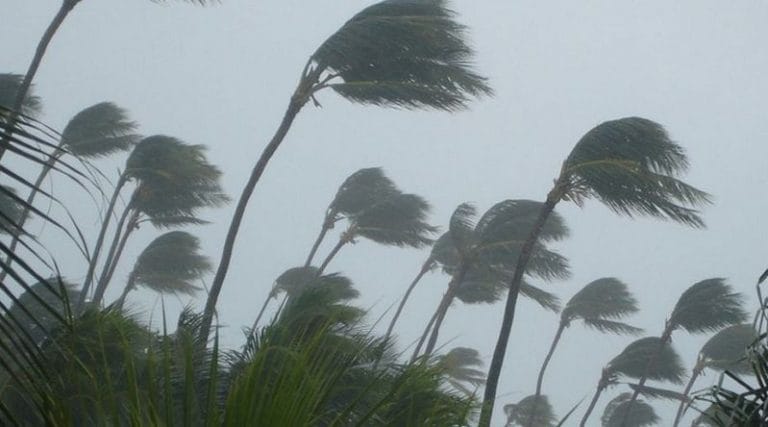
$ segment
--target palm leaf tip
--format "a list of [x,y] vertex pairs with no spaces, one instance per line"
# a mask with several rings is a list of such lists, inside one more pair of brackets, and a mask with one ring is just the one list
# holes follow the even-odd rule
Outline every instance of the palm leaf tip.
[[62,133],[61,144],[71,152],[82,157],[104,157],[119,151],[125,151],[137,143],[140,137],[134,133],[137,127],[136,123],[128,119],[128,115],[125,110],[110,102],[102,102],[89,107],[76,114],[69,122]]
[[329,208],[329,212],[332,216],[337,214],[348,215],[354,215],[368,208],[373,205],[378,201],[392,196],[400,192],[392,180],[388,178],[382,168],[378,167],[370,167],[361,169],[347,177],[338,190]]
[[662,126],[650,120],[637,117],[629,117],[603,123],[589,131],[581,138],[564,164],[564,176],[571,184],[568,195],[577,200],[583,195],[593,195],[617,213],[632,216],[637,214],[669,219],[689,226],[701,228],[705,225],[696,209],[712,202],[708,194],[680,180],[678,176],[687,170],[688,162],[683,148],[673,141]]
[[328,83],[335,91],[352,102],[400,108],[429,108],[451,111],[465,108],[472,97],[493,94],[486,79],[472,70],[470,63],[474,53],[465,40],[465,28],[455,20],[455,13],[448,9],[443,0],[385,0],[359,12],[323,43],[312,56],[318,67],[343,80],[339,83]]
[[[679,356],[669,343],[665,343],[658,337],[646,337],[637,340],[627,346],[620,354],[610,361],[605,370],[614,375],[621,375],[631,378],[639,379],[647,375],[647,379],[671,382],[675,384],[682,384],[686,372]],[[655,362],[650,363],[651,359]]]
[[675,328],[679,327],[691,333],[699,333],[716,331],[726,326],[745,322],[747,315],[743,308],[743,294],[735,293],[730,285],[726,284],[723,278],[712,278],[698,282],[687,289],[680,297],[670,317],[670,324]]
[[404,194],[400,193],[384,199],[350,218],[354,225],[355,234],[383,244],[405,247],[425,247],[433,242],[431,236],[439,230],[425,221],[430,208],[429,204],[421,197],[413,194]]
[[635,334],[642,330],[617,321],[638,311],[637,301],[629,290],[626,284],[615,278],[607,277],[592,281],[574,295],[568,302],[563,310],[561,317],[562,321],[568,324],[574,320],[580,319],[588,326],[604,332]]

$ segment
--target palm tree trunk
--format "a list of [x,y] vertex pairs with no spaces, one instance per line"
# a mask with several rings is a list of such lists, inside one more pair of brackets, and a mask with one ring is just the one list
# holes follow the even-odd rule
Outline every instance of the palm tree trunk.
[[207,343],[219,295],[223,286],[229,267],[233,253],[235,241],[249,200],[268,163],[284,139],[297,115],[309,99],[313,86],[322,70],[316,69],[303,74],[298,86],[291,99],[281,122],[275,134],[263,151],[253,169],[239,200],[232,218],[225,240],[221,258],[210,289],[201,321],[200,336],[199,343]]
[[548,353],[543,362],[538,375],[536,389],[531,412],[525,426],[531,427],[537,410],[538,409],[539,397],[541,393],[543,382],[544,374],[558,344],[564,330],[565,330],[566,326],[563,322],[561,322],[553,340]]
[[255,320],[251,329],[251,334],[255,331],[257,326],[265,311],[265,310],[272,298],[270,292],[270,296],[266,299],[259,312]]
[[127,283],[121,295],[115,303],[115,307],[118,309],[122,309],[127,296],[135,287],[135,277],[133,271],[129,276]]
[[620,424],[620,427],[625,427],[629,419],[629,415],[642,389],[647,381],[648,376],[650,372],[654,367],[665,345],[667,345],[671,340],[671,335],[673,331],[671,324],[667,324],[662,334],[657,351],[652,356],[647,363],[643,374],[633,392],[632,396],[628,402],[627,409]]
[[[693,369],[689,381],[686,386],[683,392],[683,396],[687,399],[692,388],[699,375],[700,375],[703,369],[700,363],[697,363]],[[684,414],[686,409],[687,401],[682,399],[679,406],[674,420],[673,427],[677,427],[679,424]]]
[[101,302],[110,281],[116,269],[118,262],[121,257],[127,241],[134,229],[139,216],[139,211],[132,210],[132,214],[126,225],[121,238],[119,234],[115,236],[115,241],[119,239],[119,243],[116,247],[113,245],[114,252],[110,254],[105,263],[102,275],[99,280],[94,294],[93,303],[97,305]]
[[511,281],[500,332],[497,342],[487,378],[479,423],[479,427],[489,427],[491,421],[498,384],[514,319],[516,304],[525,270],[535,244],[544,225],[562,196],[560,186],[556,185],[554,189],[550,192],[530,233],[522,248],[516,264],[514,274]]
[[121,174],[116,185],[105,214],[101,229],[98,236],[89,265],[89,266],[79,298],[77,309],[79,312],[83,307],[91,285],[101,249],[102,248],[111,217],[119,197],[120,191],[127,181],[126,174]]
[[304,267],[309,267],[320,245],[324,239],[327,233],[330,228],[328,225],[328,221],[327,217],[324,221],[322,228],[312,247],[310,252],[305,262]]
[[587,420],[593,411],[600,396],[603,390],[602,386],[598,386],[592,400],[585,413],[580,423],[580,427],[585,427]]
[[316,276],[321,276],[329,264],[338,253],[342,247],[350,241],[349,239],[342,236],[334,247],[325,259],[319,268]]
[[[36,180],[26,200],[26,204],[19,218],[17,226],[21,231],[29,216],[32,204],[44,180],[50,171],[52,170],[55,163],[60,157],[62,152],[57,149],[56,153],[52,154],[47,162],[43,167]],[[14,234],[8,248],[11,253],[14,253],[22,235],[20,232],[16,234]],[[0,274],[0,284],[4,281],[7,275],[7,271],[3,270]],[[4,261],[9,268],[13,262],[13,257],[7,257],[8,258]]]
[[423,265],[421,269],[409,286],[398,307],[392,319],[383,339],[384,344],[388,341],[393,331],[395,325],[410,295],[415,287],[426,273],[431,270],[434,261],[430,257]]
[[467,271],[468,267],[462,264],[459,271],[454,276],[450,282],[438,309],[438,313],[429,341],[425,350],[425,355],[430,355],[434,349],[436,345],[442,323],[455,297],[458,287],[463,281]]
[[17,91],[12,110],[5,126],[5,133],[0,146],[0,159],[4,155],[10,142],[12,134],[30,87],[47,49],[53,37],[67,16],[80,0],[63,0],[60,9],[49,24],[46,30],[38,43],[36,50],[25,75]]
[[435,322],[439,312],[437,309],[433,314],[428,323],[415,349],[410,361],[412,364],[418,356],[420,351],[428,336],[431,329]]

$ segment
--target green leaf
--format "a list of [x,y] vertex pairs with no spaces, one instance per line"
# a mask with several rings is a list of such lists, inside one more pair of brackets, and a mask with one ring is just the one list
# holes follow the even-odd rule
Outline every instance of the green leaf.
[[759,337],[751,324],[739,324],[724,328],[717,333],[708,340],[701,349],[700,354],[703,357],[704,367],[719,371],[723,371],[727,370],[733,373],[738,374],[745,375],[753,373],[751,364],[747,356],[748,347],[754,344]]
[[137,127],[136,123],[129,120],[126,111],[110,102],[103,102],[89,107],[81,111],[70,120],[62,133],[61,144],[72,153],[81,157],[92,158],[104,157],[119,151],[125,151],[138,142],[140,136],[133,133]]
[[665,381],[677,384],[682,384],[685,374],[685,370],[679,357],[670,344],[664,343],[657,337],[646,337],[637,340],[630,344],[617,356],[609,362],[605,369],[613,376],[621,375],[629,378],[640,379],[648,371],[647,378],[652,380]]
[[739,293],[735,293],[730,285],[726,284],[723,278],[712,278],[698,282],[687,289],[680,297],[670,317],[669,323],[675,328],[681,328],[690,333],[700,333],[716,331],[726,326],[741,323],[746,320],[747,315],[743,308],[743,296]]

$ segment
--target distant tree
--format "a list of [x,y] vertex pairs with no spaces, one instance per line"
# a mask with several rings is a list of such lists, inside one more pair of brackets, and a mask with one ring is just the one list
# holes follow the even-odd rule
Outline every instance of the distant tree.
[[580,205],[586,198],[596,198],[618,214],[630,216],[639,215],[668,219],[693,227],[703,227],[704,223],[695,208],[709,203],[709,195],[681,181],[678,176],[687,169],[688,161],[683,149],[671,139],[662,126],[650,120],[636,117],[629,117],[602,123],[591,130],[581,138],[563,164],[560,173],[520,251],[515,271],[510,281],[509,292],[499,336],[490,367],[479,425],[483,427],[489,427],[500,375],[514,319],[516,303],[525,270],[542,229],[548,218],[560,201],[573,201]]
[[[562,311],[559,325],[549,351],[545,358],[538,375],[535,396],[541,395],[544,374],[564,331],[575,321],[580,320],[587,327],[605,333],[638,335],[642,330],[622,322],[620,320],[638,311],[637,302],[624,283],[615,278],[602,278],[591,282],[574,295],[567,303]],[[530,422],[526,425],[531,426]]]
[[307,62],[278,129],[256,163],[239,200],[226,237],[219,266],[213,281],[204,312],[204,322],[211,324],[216,304],[227,273],[237,235],[249,200],[270,159],[284,139],[298,113],[311,99],[316,103],[315,94],[329,87],[343,97],[355,103],[398,108],[417,109],[429,108],[438,110],[453,111],[465,108],[471,98],[492,93],[485,79],[474,72],[469,65],[474,52],[464,40],[464,27],[455,21],[453,12],[448,9],[444,0],[386,0],[363,9],[320,45]]
[[[653,380],[670,382],[674,384],[681,384],[685,374],[685,370],[679,357],[670,344],[657,337],[646,337],[635,341],[627,346],[619,355],[615,357],[604,367],[593,398],[582,419],[580,425],[584,427],[602,393],[609,387],[618,383],[620,377],[638,379],[644,376]],[[646,369],[650,360],[655,358],[656,363],[652,364],[650,370]]]
[[[751,365],[746,356],[747,349],[759,338],[752,324],[738,324],[724,328],[711,337],[704,345],[699,352],[696,363],[692,370],[690,378],[683,392],[683,396],[689,396],[691,390],[698,377],[707,369],[722,372],[727,371],[741,375],[748,375],[752,374]],[[687,408],[686,401],[680,402],[673,426],[677,427]]]
[[658,423],[659,419],[654,410],[649,404],[641,401],[637,402],[633,405],[630,405],[631,393],[623,393],[610,401],[606,407],[601,420],[603,427],[619,427],[625,418],[627,419],[626,424],[629,427],[642,427],[654,425]]
[[523,426],[540,427],[555,427],[557,420],[554,411],[546,395],[529,395],[515,404],[509,404],[504,406],[504,411],[507,417],[505,427]]
[[443,370],[447,381],[452,387],[468,396],[474,395],[477,389],[485,383],[484,373],[478,369],[483,364],[478,352],[475,349],[463,347],[456,347],[445,354],[438,357],[438,363]]
[[[442,323],[448,310],[455,299],[469,304],[493,303],[502,298],[507,289],[508,280],[515,266],[511,262],[516,259],[526,235],[534,222],[541,204],[530,200],[505,200],[494,205],[474,224],[475,208],[468,204],[461,204],[453,213],[448,230],[433,246],[432,257],[451,278],[446,291],[435,313],[431,334],[424,353],[429,355],[434,350]],[[561,217],[553,214],[542,233],[542,242],[537,245],[526,273],[530,276],[546,281],[569,276],[567,259],[547,248],[544,242],[560,240],[567,236],[568,231]],[[521,292],[547,309],[554,311],[560,310],[556,296],[524,282]],[[423,336],[429,332],[429,324]]]
[[198,238],[184,231],[170,231],[156,238],[144,249],[137,259],[128,277],[127,283],[121,296],[116,302],[116,306],[122,307],[129,292],[139,287],[145,287],[160,293],[181,294],[191,295],[200,289],[194,282],[201,279],[203,275],[212,270],[211,262],[207,257],[199,253],[200,249],[200,243]]

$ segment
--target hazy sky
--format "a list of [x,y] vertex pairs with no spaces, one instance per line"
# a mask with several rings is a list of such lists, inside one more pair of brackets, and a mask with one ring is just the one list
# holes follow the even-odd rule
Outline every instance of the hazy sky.
[[[497,96],[473,103],[469,111],[457,113],[399,111],[353,105],[328,91],[318,95],[323,108],[305,108],[254,193],[236,247],[236,254],[218,306],[226,346],[242,343],[240,328],[251,324],[274,279],[285,269],[302,263],[321,224],[325,208],[343,179],[361,167],[382,166],[404,191],[422,195],[433,204],[433,223],[444,227],[452,210],[461,202],[473,201],[481,212],[504,198],[544,199],[566,155],[583,133],[604,120],[637,115],[661,122],[690,155],[691,169],[685,180],[713,194],[715,203],[703,213],[709,229],[700,231],[665,222],[618,217],[594,201],[581,208],[563,203],[558,207],[573,235],[556,248],[570,259],[573,278],[545,286],[565,301],[585,284],[602,276],[616,276],[630,285],[644,311],[629,321],[657,335],[680,293],[697,280],[722,276],[753,301],[753,283],[768,263],[765,223],[768,138],[767,26],[768,4],[762,2],[680,1],[485,1],[453,1],[477,51],[476,69],[488,76]],[[175,2],[159,4],[146,0],[84,0],[69,17],[53,42],[36,79],[37,94],[44,98],[44,121],[61,129],[78,110],[100,101],[112,101],[128,109],[145,136],[160,133],[208,146],[211,160],[223,169],[226,191],[237,198],[255,160],[275,130],[306,59],[322,41],[358,10],[374,2],[345,0],[224,1],[220,6],[201,8]],[[369,309],[372,323],[397,301],[429,252],[381,247],[364,240],[344,249],[328,270],[347,274],[363,294],[358,303]],[[634,338],[604,336],[573,325],[549,368],[544,387],[560,416],[593,392],[602,366]],[[519,306],[499,393],[495,425],[503,425],[503,406],[533,392],[536,374],[554,332],[557,317],[524,299]],[[0,27],[0,72],[24,72],[42,30],[58,9],[58,1],[3,0],[4,25]],[[439,344],[475,347],[490,362],[504,304],[465,306],[457,303],[447,316]],[[417,290],[397,331],[403,347],[416,339],[437,305],[449,277],[433,272]],[[192,230],[203,239],[205,251],[217,262],[233,206],[203,214],[214,224]],[[57,195],[84,200],[72,208],[87,229],[97,229],[96,208],[62,183]],[[69,278],[80,280],[85,270],[70,247],[59,247],[49,242]],[[674,342],[689,368],[706,337],[677,333]],[[124,277],[134,257],[156,234],[147,225],[127,250],[117,277]],[[138,309],[147,311],[157,298],[148,293],[131,296]],[[603,396],[591,421],[596,426],[605,403],[622,390],[618,386]],[[104,172],[113,175],[123,158],[99,164]],[[674,404],[655,402],[660,415],[671,417]],[[712,374],[698,381],[696,389],[712,384],[718,378]],[[319,254],[324,256],[336,239],[329,239]],[[581,417],[586,401],[568,425]],[[183,303],[172,299],[167,302],[176,308]]]

